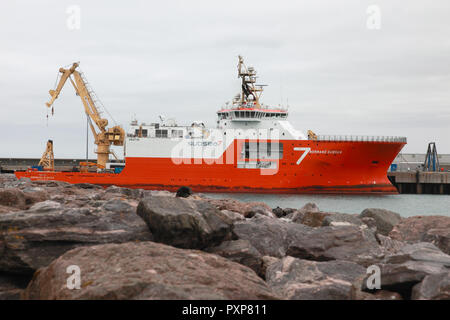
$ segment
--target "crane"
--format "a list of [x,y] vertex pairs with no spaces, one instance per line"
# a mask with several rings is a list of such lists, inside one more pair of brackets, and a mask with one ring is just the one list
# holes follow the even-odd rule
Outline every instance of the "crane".
[[44,152],[38,165],[38,166],[42,166],[44,170],[54,171],[54,161],[53,146],[53,142],[52,140],[48,140],[45,152]]
[[439,157],[438,156],[435,142],[430,142],[428,146],[427,152],[423,166],[424,171],[434,171],[432,172],[440,171]]
[[[75,70],[80,64],[75,62],[69,69],[60,68],[59,71],[62,74],[55,90],[49,90],[51,100],[45,104],[50,108],[58,97],[68,78],[75,89],[77,95],[81,98],[84,108],[84,110],[89,120],[89,125],[95,139],[95,143],[98,147],[96,151],[97,155],[97,168],[104,168],[109,159],[109,155],[114,154],[110,148],[111,145],[119,146],[123,146],[125,137],[125,132],[122,127],[118,126],[117,125],[111,128],[107,128],[108,124],[108,119],[102,118],[98,108],[96,105],[95,94],[89,85],[85,77],[82,72]],[[98,128],[98,133],[93,124]]]

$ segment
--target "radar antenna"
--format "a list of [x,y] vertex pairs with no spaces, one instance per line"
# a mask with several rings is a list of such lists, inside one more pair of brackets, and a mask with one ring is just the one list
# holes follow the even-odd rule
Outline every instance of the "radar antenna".
[[241,86],[242,92],[240,96],[236,95],[235,99],[239,97],[241,106],[248,105],[246,104],[251,103],[257,108],[261,108],[259,100],[261,95],[263,91],[263,85],[259,85],[255,84],[256,82],[256,70],[252,67],[247,67],[244,62],[243,57],[239,55],[238,71],[238,75],[242,80],[242,84]]

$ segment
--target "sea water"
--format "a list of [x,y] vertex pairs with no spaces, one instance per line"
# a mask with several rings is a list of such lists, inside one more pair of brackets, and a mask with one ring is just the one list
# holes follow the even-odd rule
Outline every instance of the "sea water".
[[221,193],[207,193],[206,196],[213,198],[230,198],[248,202],[253,201],[264,202],[273,208],[278,206],[282,208],[300,208],[309,202],[315,203],[321,211],[348,213],[360,213],[367,208],[382,208],[396,212],[405,217],[420,215],[441,215],[450,216],[450,195],[422,195],[410,194],[388,195],[314,195],[298,194],[294,195],[266,194]]

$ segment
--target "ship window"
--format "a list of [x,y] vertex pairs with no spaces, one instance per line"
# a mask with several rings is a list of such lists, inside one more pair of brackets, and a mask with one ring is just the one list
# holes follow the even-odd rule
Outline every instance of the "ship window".
[[250,115],[253,119],[255,117],[255,113],[253,110],[251,113],[250,111]]
[[148,130],[146,129],[142,129],[142,137],[147,137],[148,134]]
[[183,136],[183,130],[172,130],[172,137],[177,137],[182,138]]
[[235,111],[234,114],[235,112],[235,117],[238,118],[240,117],[240,115],[239,111]]
[[244,111],[240,111],[240,117],[243,118],[245,117],[245,112]]
[[158,138],[167,138],[168,136],[168,130],[158,129],[156,130],[155,131],[155,136]]

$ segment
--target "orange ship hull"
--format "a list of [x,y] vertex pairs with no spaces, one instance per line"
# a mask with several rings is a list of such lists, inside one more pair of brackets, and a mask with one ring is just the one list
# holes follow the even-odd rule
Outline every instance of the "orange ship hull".
[[[57,180],[72,183],[88,183],[100,185],[105,187],[113,185],[131,188],[176,190],[181,186],[189,186],[195,192],[284,193],[324,193],[357,194],[371,193],[384,194],[397,194],[396,190],[387,177],[387,170],[394,159],[404,146],[405,142],[344,141],[283,140],[284,150],[283,157],[277,161],[277,170],[241,169],[237,163],[250,160],[241,158],[242,141],[236,140],[226,152],[233,152],[232,161],[227,162],[226,153],[212,163],[206,159],[184,159],[184,163],[178,164],[170,158],[127,157],[125,167],[120,174],[106,173],[59,172],[27,171],[19,171],[15,173],[18,178],[26,177],[32,180]],[[300,159],[304,152],[297,149],[309,149],[304,158]]]

